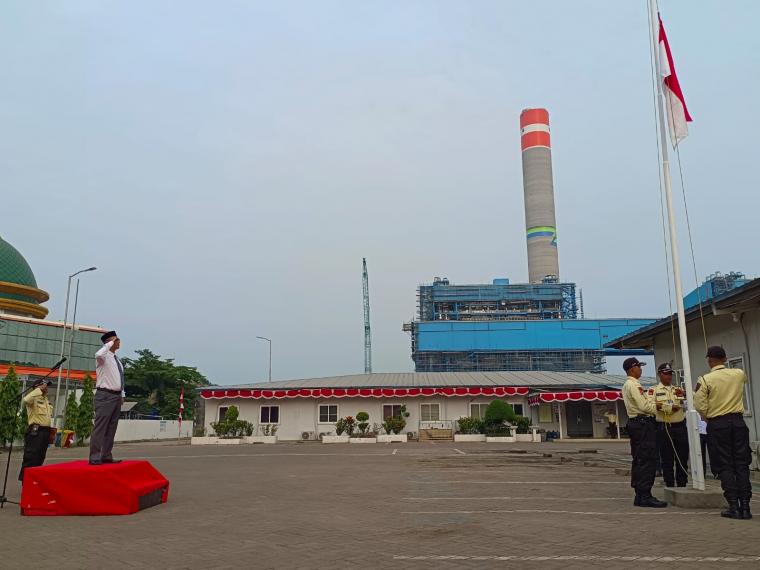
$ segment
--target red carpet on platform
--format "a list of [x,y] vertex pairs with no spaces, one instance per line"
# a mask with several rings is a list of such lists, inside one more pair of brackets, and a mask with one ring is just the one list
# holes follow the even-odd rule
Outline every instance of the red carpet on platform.
[[169,481],[147,461],[125,461],[115,464],[91,465],[85,460],[25,469],[24,480],[20,505],[22,514],[29,516],[91,515],[126,515],[168,501]]

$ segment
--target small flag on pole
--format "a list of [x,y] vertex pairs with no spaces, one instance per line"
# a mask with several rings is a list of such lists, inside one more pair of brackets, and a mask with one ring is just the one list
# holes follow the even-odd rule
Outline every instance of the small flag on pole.
[[181,391],[179,399],[179,411],[178,420],[180,429],[181,429],[182,419],[183,419],[184,405],[184,388],[182,388]]
[[665,97],[665,104],[667,111],[670,134],[673,146],[677,146],[680,141],[688,135],[688,128],[687,123],[693,121],[686,106],[685,99],[678,80],[671,52],[662,21],[658,15],[659,23],[659,63],[660,79],[662,83],[662,90]]

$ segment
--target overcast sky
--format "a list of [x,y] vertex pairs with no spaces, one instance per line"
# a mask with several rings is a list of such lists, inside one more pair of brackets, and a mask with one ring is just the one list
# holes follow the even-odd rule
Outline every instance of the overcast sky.
[[[272,337],[275,380],[363,372],[362,257],[369,263],[375,371],[412,371],[409,336],[400,327],[415,315],[415,287],[440,275],[457,283],[490,282],[493,277],[527,278],[519,122],[522,108],[544,106],[550,110],[561,277],[582,287],[587,317],[660,317],[668,313],[645,1],[462,2],[422,1],[271,2],[233,1],[6,2],[0,28],[0,179],[2,183],[0,234],[27,256],[41,287],[51,293],[50,318],[62,319],[67,275],[91,264],[100,268],[82,279],[78,320],[118,330],[126,356],[142,346],[200,369],[216,384],[265,380],[268,349],[255,335]],[[760,205],[756,171],[760,37],[760,3],[667,0],[660,5],[693,122],[681,150],[700,278],[716,270],[758,274],[757,217]],[[695,285],[685,231],[680,232],[686,288]]]

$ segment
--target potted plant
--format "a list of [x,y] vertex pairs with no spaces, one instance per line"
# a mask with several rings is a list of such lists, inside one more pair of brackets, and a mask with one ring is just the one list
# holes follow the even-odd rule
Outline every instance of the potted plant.
[[265,444],[273,444],[277,442],[277,438],[276,433],[278,429],[278,425],[269,423],[267,424],[258,424],[258,430],[260,435],[245,434],[248,436],[244,439],[247,443],[258,444],[258,443]]
[[512,425],[517,417],[511,405],[502,400],[494,400],[489,405],[486,410],[484,418],[484,429],[486,436],[486,442],[514,442],[515,440],[512,431]]
[[348,443],[349,439],[355,428],[355,421],[353,417],[349,416],[338,420],[335,425],[336,431],[336,435],[322,435],[321,437],[322,443],[328,444],[335,443]]
[[369,413],[362,411],[356,414],[357,425],[359,431],[356,435],[350,434],[350,443],[376,443],[377,439],[373,433],[369,431]]
[[515,437],[517,442],[531,442],[535,441],[534,433],[531,432],[531,419],[523,416],[518,416],[515,421],[516,425],[516,433]]
[[249,436],[253,431],[253,426],[250,422],[243,420],[239,420],[239,412],[236,406],[230,406],[227,411],[223,420],[218,422],[213,422],[209,425],[214,430],[215,436],[207,437],[193,437],[190,444],[237,444],[241,443],[243,437]]
[[462,417],[458,420],[459,432],[454,435],[454,442],[486,442],[486,436],[483,432],[484,426],[483,421],[478,418],[472,417]]
[[406,426],[406,419],[411,415],[407,411],[405,405],[402,405],[399,414],[395,416],[391,416],[385,419],[382,424],[382,427],[386,433],[377,436],[377,441],[380,443],[389,443],[393,442],[398,443],[404,443],[408,441],[407,435],[402,433],[402,432]]

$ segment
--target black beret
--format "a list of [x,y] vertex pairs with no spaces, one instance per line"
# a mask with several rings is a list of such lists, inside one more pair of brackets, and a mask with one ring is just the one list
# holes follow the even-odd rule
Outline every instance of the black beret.
[[708,348],[706,356],[708,358],[722,359],[726,359],[726,353],[722,346],[712,346]]
[[117,335],[116,331],[111,331],[107,332],[101,336],[101,342],[106,343],[109,339],[113,337],[117,337]]

